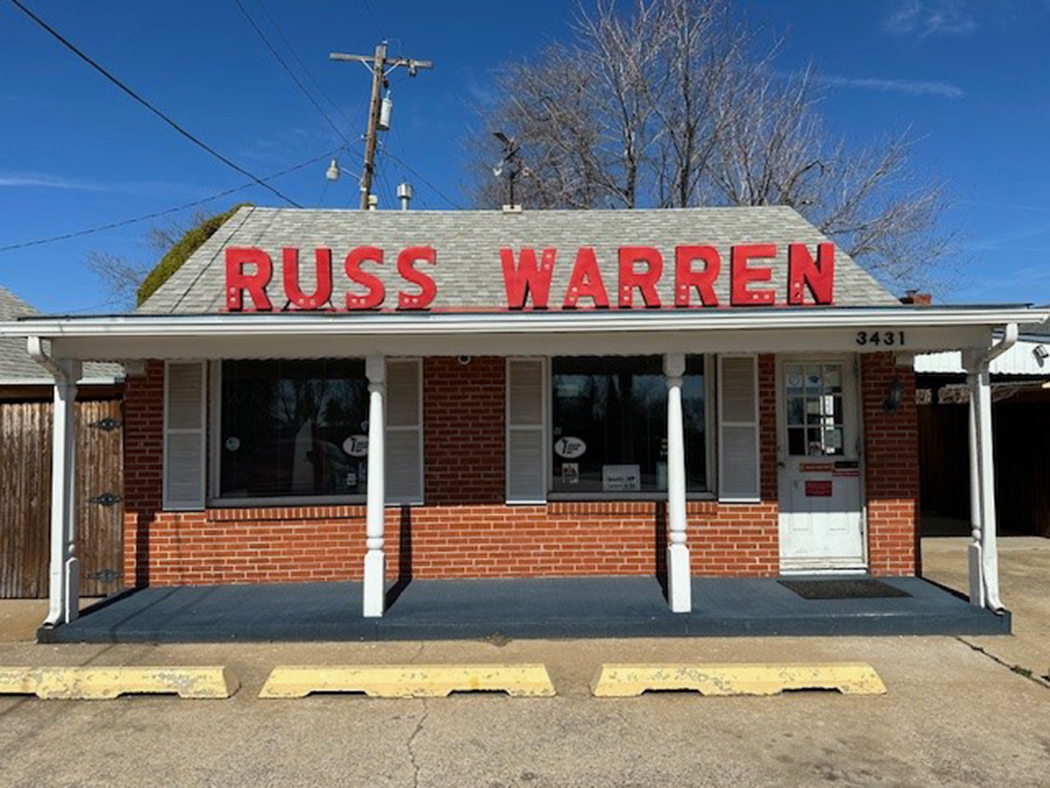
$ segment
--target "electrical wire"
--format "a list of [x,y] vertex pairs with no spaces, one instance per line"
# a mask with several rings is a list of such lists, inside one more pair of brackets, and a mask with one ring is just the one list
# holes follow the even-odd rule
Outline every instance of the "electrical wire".
[[380,25],[377,17],[373,10],[369,0],[362,0],[363,3],[381,39],[385,40],[386,38]]
[[454,208],[462,210],[462,206],[457,203],[439,188],[427,179],[409,164],[389,151],[385,151],[385,154],[400,164],[445,201]]
[[271,25],[275,29],[289,52],[312,83],[331,106],[341,116],[348,129],[352,124],[348,115],[332,97],[298,55],[295,47],[290,43],[281,26],[272,15],[263,0],[256,0],[257,5],[261,8]]
[[199,147],[232,169],[249,178],[287,203],[298,208],[302,206],[254,174],[217,151],[197,136],[185,129],[176,121],[124,83],[85,53],[21,2],[21,0],[10,0],[14,5],[38,25],[66,47],[70,51],[90,66],[123,92],[162,120],[179,134]]
[[[58,235],[0,246],[0,253],[81,237],[146,221],[195,207],[255,186],[255,182],[249,182],[217,193],[207,197],[170,208],[90,228],[70,232]],[[265,177],[263,180],[271,180],[304,168],[328,158],[346,148],[340,147],[306,161]]]
[[241,0],[235,0],[238,7],[250,25],[283,69],[327,122],[338,137],[349,145],[349,140],[344,132],[339,129],[328,114],[320,105],[276,49],[252,17]]

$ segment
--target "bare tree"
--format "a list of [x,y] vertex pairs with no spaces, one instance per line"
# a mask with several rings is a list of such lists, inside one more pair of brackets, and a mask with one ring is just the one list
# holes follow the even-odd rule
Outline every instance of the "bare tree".
[[88,268],[100,279],[111,302],[123,308],[131,308],[135,305],[137,289],[151,268],[150,264],[130,261],[125,257],[98,250],[88,252],[87,259]]
[[143,235],[140,245],[151,259],[147,261],[130,259],[126,256],[99,250],[88,251],[87,266],[100,280],[112,303],[128,309],[135,307],[138,288],[157,261],[164,257],[189,229],[208,219],[208,214],[197,211],[188,218],[188,223],[172,220],[165,224],[156,224],[149,227]]
[[[591,9],[580,8],[570,42],[550,45],[536,61],[509,63],[497,77],[498,99],[481,113],[485,135],[498,129],[516,138],[523,167],[516,189],[524,205],[540,208],[585,208],[688,207],[703,205],[791,205],[881,279],[892,286],[929,284],[931,264],[946,255],[951,240],[938,233],[937,224],[945,205],[944,185],[917,177],[909,165],[914,142],[909,133],[889,134],[860,148],[827,133],[820,110],[819,81],[810,69],[792,77],[775,68],[781,41],[766,44],[732,16],[727,0],[637,0],[629,14],[621,13],[613,0],[597,0]],[[492,179],[487,167],[498,155],[493,141],[472,145],[478,178],[474,202],[483,207],[506,202],[502,185]]]

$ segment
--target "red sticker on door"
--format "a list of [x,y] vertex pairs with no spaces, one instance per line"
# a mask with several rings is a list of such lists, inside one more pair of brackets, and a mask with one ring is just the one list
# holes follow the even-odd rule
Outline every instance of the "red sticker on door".
[[806,497],[832,497],[832,481],[807,481],[805,484],[805,491]]

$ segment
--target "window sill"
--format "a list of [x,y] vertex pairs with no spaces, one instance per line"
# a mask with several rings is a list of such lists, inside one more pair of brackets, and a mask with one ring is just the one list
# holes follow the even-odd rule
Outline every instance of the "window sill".
[[212,522],[253,521],[318,520],[331,519],[362,519],[366,513],[364,497],[356,496],[352,498],[239,499],[216,499],[209,502],[206,511],[207,519]]
[[[596,502],[600,503],[621,502],[666,502],[668,497],[666,492],[639,493],[557,493],[553,492],[548,494],[547,502]],[[710,492],[696,492],[686,494],[686,501],[712,501],[717,500],[717,496]]]

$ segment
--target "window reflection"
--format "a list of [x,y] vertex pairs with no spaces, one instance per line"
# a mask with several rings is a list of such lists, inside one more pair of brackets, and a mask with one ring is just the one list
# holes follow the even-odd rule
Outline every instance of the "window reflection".
[[362,439],[367,433],[367,384],[363,360],[322,360],[224,361],[222,367],[221,441],[220,454],[220,495],[229,498],[251,498],[363,494],[366,490],[366,444]]
[[[660,356],[643,357],[561,357],[552,359],[553,491],[573,493],[618,493],[666,491],[667,487],[667,389]],[[706,489],[705,396],[703,357],[689,356],[682,385],[685,438],[687,490],[698,491]]]

